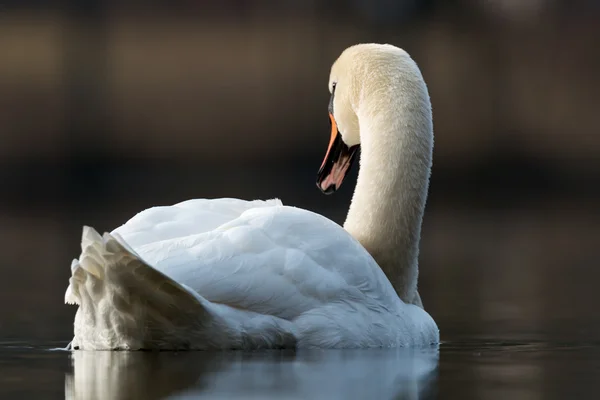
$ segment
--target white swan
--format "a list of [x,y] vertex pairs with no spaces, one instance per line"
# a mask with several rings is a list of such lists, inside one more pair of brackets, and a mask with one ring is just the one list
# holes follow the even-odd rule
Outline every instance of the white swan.
[[360,173],[344,229],[323,216],[301,209],[283,206],[279,200],[247,201],[233,199],[191,200],[168,207],[154,207],[140,213],[103,238],[93,228],[84,227],[81,256],[72,262],[72,275],[64,301],[80,305],[75,315],[73,349],[244,349],[286,347],[354,348],[367,347],[424,346],[439,343],[439,332],[435,322],[423,308],[417,290],[417,263],[421,224],[427,195],[433,144],[431,110],[428,91],[418,68],[406,52],[391,45],[361,44],[346,49],[332,67],[329,84],[332,131],[330,145],[318,175],[318,186],[327,194],[339,188],[360,143]]

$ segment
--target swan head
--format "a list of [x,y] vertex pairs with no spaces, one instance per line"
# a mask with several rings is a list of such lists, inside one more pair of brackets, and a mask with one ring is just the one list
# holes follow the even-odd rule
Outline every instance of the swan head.
[[369,140],[376,142],[376,138],[361,137],[361,125],[359,121],[359,115],[372,117],[376,116],[386,118],[390,117],[389,113],[395,105],[389,103],[397,97],[391,93],[403,85],[399,80],[408,78],[409,83],[414,77],[418,81],[422,81],[418,67],[405,51],[392,45],[371,43],[354,45],[344,50],[332,66],[329,81],[329,90],[331,94],[329,105],[329,117],[331,125],[331,135],[328,149],[317,175],[317,185],[324,194],[334,193],[342,184],[358,152],[362,141]]

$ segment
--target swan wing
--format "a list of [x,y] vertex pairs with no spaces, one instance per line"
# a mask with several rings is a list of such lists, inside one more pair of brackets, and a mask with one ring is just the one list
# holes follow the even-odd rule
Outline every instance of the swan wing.
[[399,302],[390,283],[367,251],[339,225],[320,215],[306,210],[284,206],[277,200],[247,202],[235,199],[201,200],[188,201],[169,207],[155,207],[139,214],[113,232],[119,234],[145,262],[177,282],[196,292],[208,301],[225,305],[233,308],[291,320],[312,309],[334,302],[358,302],[384,308],[394,309]]
[[283,205],[279,199],[246,201],[232,198],[221,198],[219,199],[192,199],[170,206],[158,206],[147,209],[137,214],[124,224],[113,231],[126,239],[128,244],[134,248],[166,240],[183,238],[211,231],[223,224],[234,220],[247,210],[258,208],[276,207]]

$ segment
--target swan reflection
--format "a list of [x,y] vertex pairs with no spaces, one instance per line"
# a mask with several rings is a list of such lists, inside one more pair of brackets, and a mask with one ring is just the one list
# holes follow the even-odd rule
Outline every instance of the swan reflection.
[[68,373],[65,380],[65,399],[104,399],[108,400],[129,399],[241,398],[358,399],[419,399],[434,387],[439,354],[438,348],[423,350],[408,349],[354,350],[323,350],[244,352],[152,352],[76,351],[72,353],[72,372]]

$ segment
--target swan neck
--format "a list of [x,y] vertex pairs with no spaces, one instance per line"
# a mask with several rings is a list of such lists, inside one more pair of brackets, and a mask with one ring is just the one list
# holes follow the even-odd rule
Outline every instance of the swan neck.
[[[373,257],[386,275],[400,298],[407,303],[420,303],[417,290],[419,245],[422,221],[427,195],[431,165],[433,138],[430,107],[428,96],[423,96],[420,103],[413,101],[402,104],[395,108],[394,115],[386,114],[376,110],[359,115],[361,138],[360,168],[357,183],[347,218],[344,226],[366,249]],[[421,110],[414,115],[414,109]]]

